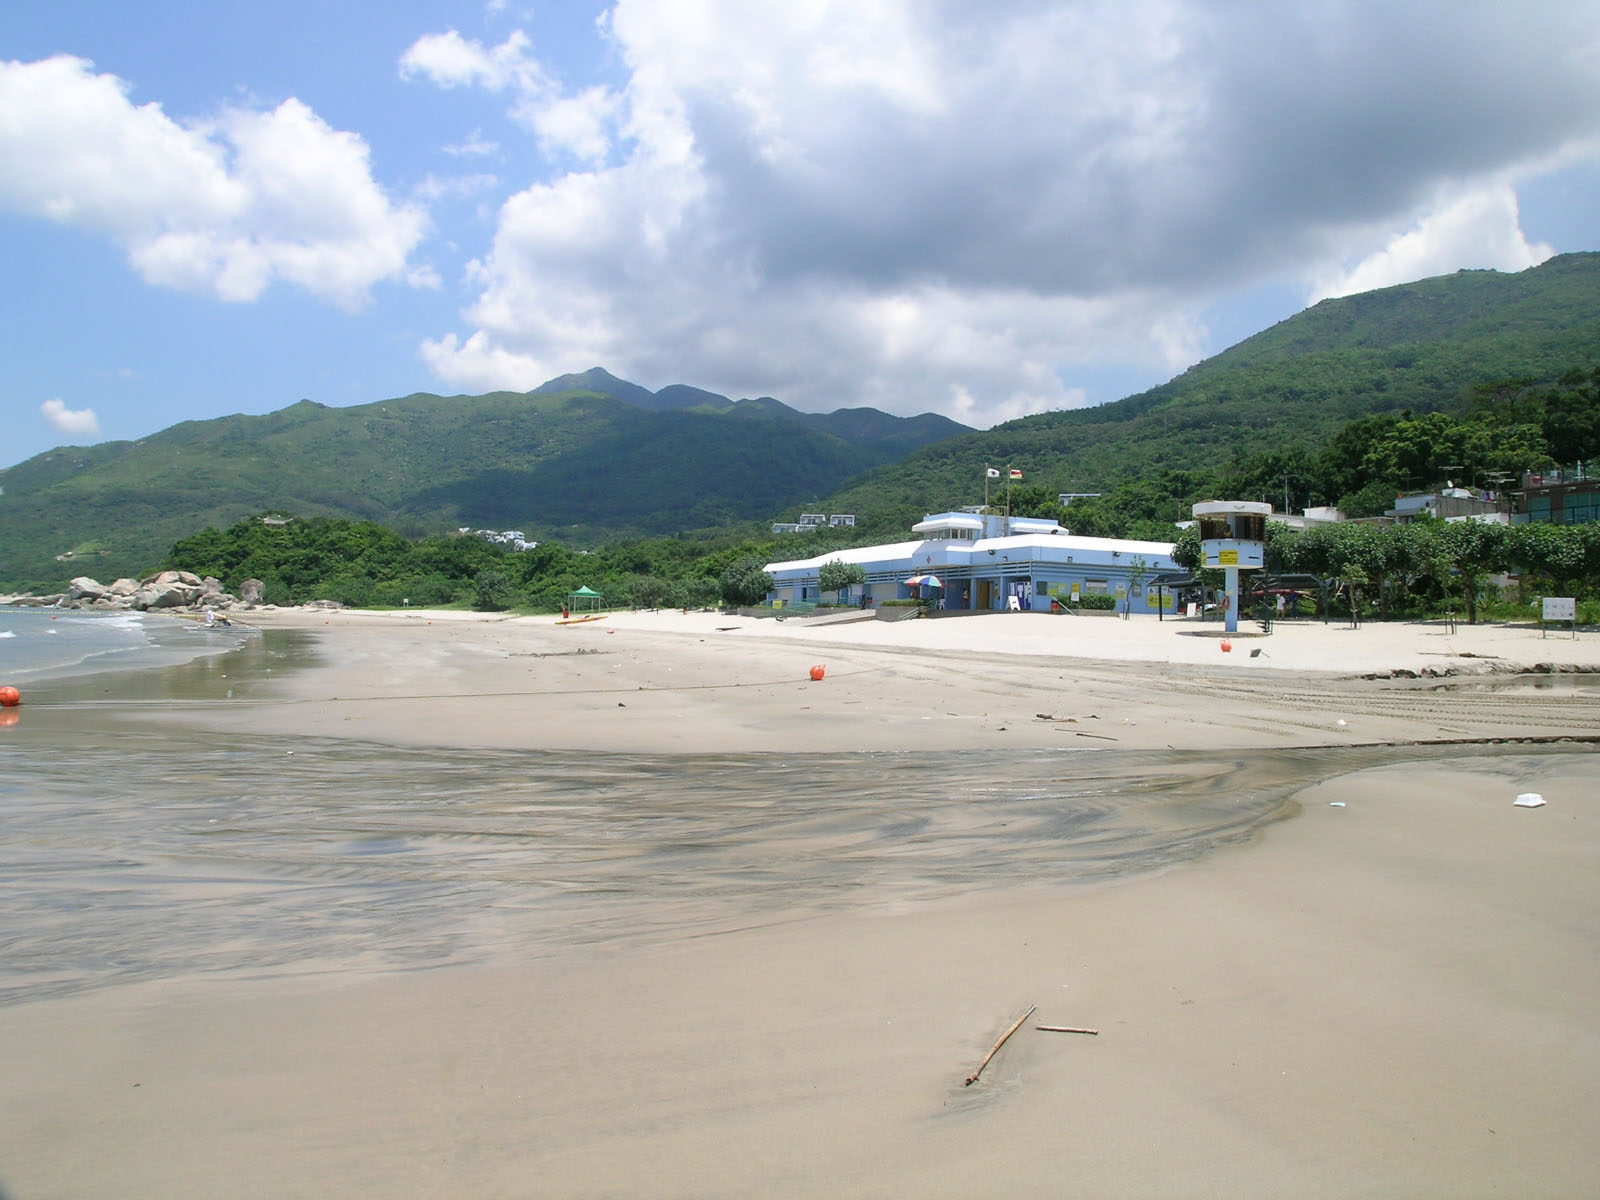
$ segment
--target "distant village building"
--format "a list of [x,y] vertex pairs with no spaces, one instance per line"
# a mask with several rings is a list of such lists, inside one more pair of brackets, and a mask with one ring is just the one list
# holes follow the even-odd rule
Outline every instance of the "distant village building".
[[1408,523],[1427,516],[1450,520],[1469,519],[1491,523],[1510,524],[1510,499],[1494,493],[1447,485],[1444,489],[1434,492],[1398,495],[1394,507],[1385,511],[1385,515],[1398,523]]
[[492,544],[503,546],[514,551],[527,551],[536,548],[539,542],[526,540],[523,530],[498,531],[490,529],[480,529],[474,530],[467,527],[460,527],[457,534],[477,536]]
[[855,514],[835,514],[805,513],[800,516],[799,521],[791,523],[785,522],[774,523],[771,530],[775,534],[784,534],[805,532],[824,527],[837,528],[854,527],[856,522]]
[[1288,528],[1302,531],[1319,526],[1343,522],[1346,518],[1336,506],[1307,507],[1301,514],[1273,512],[1269,519]]
[[1574,465],[1544,472],[1530,472],[1523,475],[1521,488],[1515,492],[1516,508],[1513,518],[1514,523],[1541,522],[1560,524],[1592,523],[1600,519],[1600,479],[1593,476],[1583,462]]
[[[931,514],[911,528],[917,540],[831,551],[806,559],[768,563],[765,568],[776,584],[769,601],[814,602],[820,598],[820,567],[836,560],[864,568],[867,582],[853,595],[865,607],[893,599],[932,598],[946,610],[1047,612],[1088,595],[1110,596],[1134,613],[1155,611],[1145,582],[1157,574],[1178,571],[1170,543],[1075,536],[1054,520],[969,512]],[[938,583],[908,583],[932,576]]]
[[1062,507],[1069,507],[1074,500],[1099,498],[1103,493],[1072,492],[1058,493],[1058,501]]

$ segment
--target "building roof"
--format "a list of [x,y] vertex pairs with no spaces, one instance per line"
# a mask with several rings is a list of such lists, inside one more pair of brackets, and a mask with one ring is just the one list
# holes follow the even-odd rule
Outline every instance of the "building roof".
[[912,526],[913,532],[929,532],[937,530],[982,530],[984,522],[980,517],[962,514],[947,514],[930,517]]
[[806,559],[770,563],[763,569],[776,575],[808,575],[819,570],[823,564],[834,561],[884,569],[948,570],[972,567],[981,569],[1002,563],[1043,562],[1084,567],[1121,566],[1141,555],[1148,560],[1170,560],[1173,543],[1079,536],[1064,532],[1052,533],[1025,533],[973,540],[932,539],[853,548],[829,552]]

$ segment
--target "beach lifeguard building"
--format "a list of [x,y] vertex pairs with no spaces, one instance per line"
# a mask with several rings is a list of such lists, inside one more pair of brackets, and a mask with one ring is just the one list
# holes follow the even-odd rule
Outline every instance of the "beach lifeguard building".
[[1146,581],[1161,573],[1178,571],[1171,543],[1077,536],[1052,519],[1013,517],[973,510],[931,514],[911,527],[916,540],[828,551],[806,559],[767,563],[765,568],[776,584],[768,600],[786,605],[821,600],[820,570],[831,561],[860,566],[866,575],[856,601],[866,607],[913,596],[934,600],[941,611],[1056,611],[1075,607],[1086,595],[1110,597],[1118,610],[1134,613],[1154,612]]
[[1226,632],[1237,632],[1239,601],[1239,571],[1244,570],[1261,570],[1264,566],[1267,517],[1273,512],[1269,503],[1234,501],[1206,501],[1193,504],[1192,514],[1199,525],[1203,567],[1223,570],[1225,578],[1225,596],[1224,619]]

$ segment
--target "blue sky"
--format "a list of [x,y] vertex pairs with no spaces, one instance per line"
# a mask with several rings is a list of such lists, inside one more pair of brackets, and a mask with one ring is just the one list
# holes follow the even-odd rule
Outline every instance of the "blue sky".
[[904,414],[935,410],[980,427],[1029,412],[1107,401],[1150,385],[1321,298],[1475,266],[1519,271],[1557,252],[1600,249],[1600,17],[1591,3],[1225,4],[1195,0],[1002,0],[982,6],[933,0],[618,0],[614,3],[236,2],[218,5],[17,0],[0,10],[0,450],[1,467],[55,446],[145,436],[179,421],[277,409],[303,398],[340,406],[411,393],[523,389],[597,364],[653,389],[677,382],[819,410],[866,404]]

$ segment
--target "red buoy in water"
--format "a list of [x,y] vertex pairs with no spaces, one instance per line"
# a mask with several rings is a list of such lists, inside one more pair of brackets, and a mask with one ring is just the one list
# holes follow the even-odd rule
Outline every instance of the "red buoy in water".
[[825,675],[825,665],[818,664],[811,667],[810,672],[810,678],[814,681],[821,681]]
[[12,686],[2,686],[0,690],[0,705],[8,708],[18,706],[21,702],[21,696],[19,690]]

